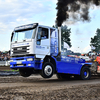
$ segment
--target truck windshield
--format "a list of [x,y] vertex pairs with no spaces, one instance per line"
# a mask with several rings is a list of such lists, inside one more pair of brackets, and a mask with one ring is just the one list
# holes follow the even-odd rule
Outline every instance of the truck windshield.
[[12,42],[18,41],[16,42],[25,40],[35,38],[35,33],[36,27],[35,29],[27,30],[26,31],[14,32],[13,39],[12,37]]

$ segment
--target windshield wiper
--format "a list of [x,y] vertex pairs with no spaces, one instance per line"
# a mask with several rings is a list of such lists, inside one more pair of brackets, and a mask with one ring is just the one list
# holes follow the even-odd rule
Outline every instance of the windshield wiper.
[[23,42],[27,40],[25,39],[23,39]]
[[17,43],[17,41],[14,42]]

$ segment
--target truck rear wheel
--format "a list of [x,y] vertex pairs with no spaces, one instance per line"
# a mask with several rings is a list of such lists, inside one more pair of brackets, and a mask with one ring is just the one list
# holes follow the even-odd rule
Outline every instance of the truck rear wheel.
[[32,73],[31,69],[19,69],[19,72],[21,76],[25,77],[29,77]]
[[51,78],[53,75],[55,71],[55,69],[53,65],[54,64],[52,64],[48,62],[44,64],[41,71],[40,72],[41,76],[44,78]]
[[86,67],[86,66],[82,68],[80,76],[82,80],[87,80],[91,78],[91,73],[89,67]]

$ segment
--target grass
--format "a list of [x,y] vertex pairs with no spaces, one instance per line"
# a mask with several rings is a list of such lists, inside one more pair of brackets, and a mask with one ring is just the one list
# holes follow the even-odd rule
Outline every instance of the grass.
[[3,70],[6,71],[13,71],[11,72],[20,71],[18,70]]

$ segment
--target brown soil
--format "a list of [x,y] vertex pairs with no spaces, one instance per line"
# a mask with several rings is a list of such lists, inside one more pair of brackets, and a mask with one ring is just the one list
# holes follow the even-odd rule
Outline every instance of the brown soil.
[[11,66],[0,66],[0,71],[8,71],[13,70],[9,67]]
[[41,76],[37,75],[35,76],[31,76],[27,78],[25,78],[20,76],[16,76],[0,77],[0,100],[100,100],[100,79],[98,78],[93,78],[89,80],[85,81],[81,80],[75,80],[73,79],[65,81],[58,80],[55,75],[50,79],[43,79]]

